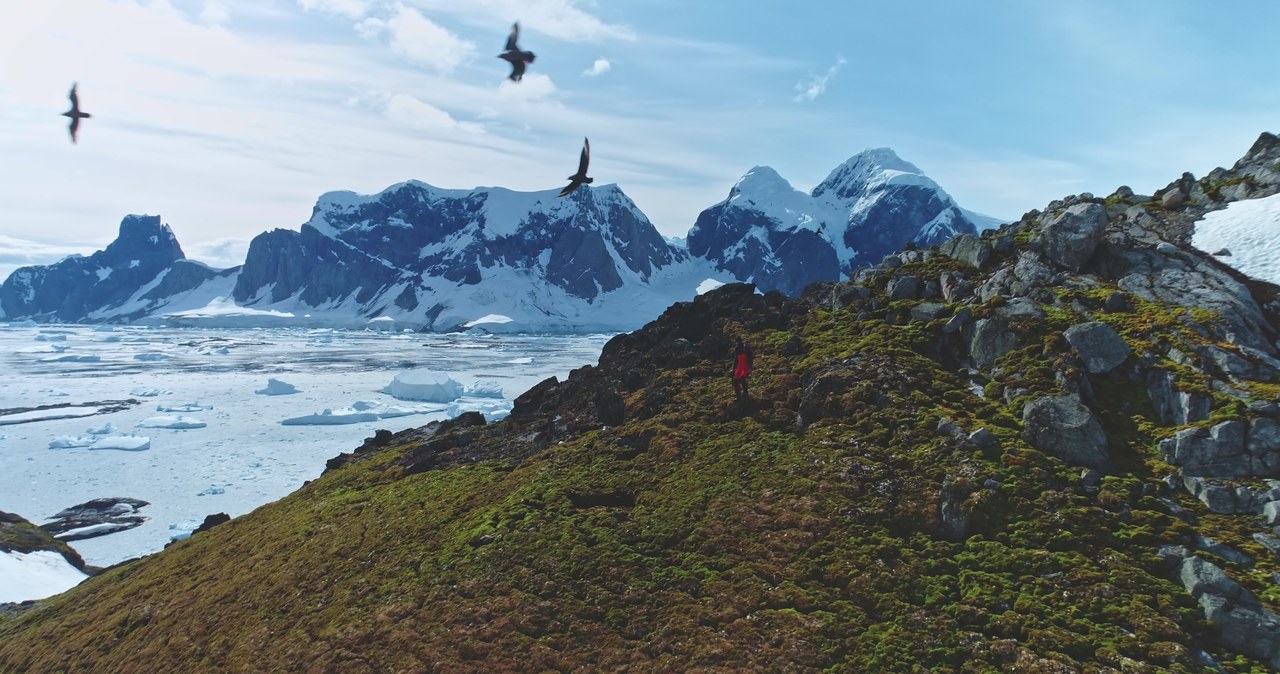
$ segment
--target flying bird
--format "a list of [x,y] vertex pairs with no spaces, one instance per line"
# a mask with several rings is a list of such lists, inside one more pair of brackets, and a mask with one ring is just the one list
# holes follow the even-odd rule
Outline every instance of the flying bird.
[[588,139],[584,138],[584,144],[581,152],[579,166],[576,174],[569,177],[570,183],[557,195],[561,197],[568,195],[578,188],[582,184],[590,184],[594,180],[586,175],[590,157],[590,148]]
[[69,131],[72,142],[76,144],[77,138],[77,134],[81,119],[90,118],[91,114],[80,111],[77,89],[77,84],[73,83],[69,96],[71,103],[71,109],[61,114],[70,118]]
[[512,71],[508,78],[516,82],[521,81],[526,68],[526,64],[532,63],[536,55],[532,52],[520,50],[517,44],[519,33],[519,22],[513,24],[512,30],[506,42],[505,51],[497,57],[507,61],[512,65]]

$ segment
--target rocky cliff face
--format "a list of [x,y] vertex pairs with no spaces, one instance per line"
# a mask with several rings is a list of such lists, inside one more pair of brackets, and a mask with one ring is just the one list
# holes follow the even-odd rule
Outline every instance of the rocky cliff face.
[[130,215],[121,222],[118,238],[104,249],[87,257],[72,256],[52,265],[24,267],[14,271],[0,287],[0,306],[8,317],[73,322],[85,320],[91,313],[123,305],[138,291],[185,257],[169,226],[162,224],[159,216]]
[[770,167],[754,167],[731,190],[728,199],[702,212],[688,236],[689,252],[767,290],[776,289],[794,296],[814,281],[837,280],[855,268],[879,261],[883,256],[908,244],[932,246],[959,233],[972,233],[995,222],[960,209],[946,192],[917,168],[886,147],[859,153],[834,170],[808,194],[796,190]]
[[[782,663],[799,671],[1263,671],[1280,668],[1280,529],[1280,360],[1276,360],[1280,288],[1246,278],[1178,239],[1182,220],[1217,203],[1208,190],[1177,205],[1120,190],[1105,198],[1077,194],[992,232],[957,236],[934,248],[899,251],[843,282],[814,285],[799,299],[737,283],[672,307],[644,328],[610,340],[598,363],[543,382],[518,397],[509,419],[491,425],[475,414],[396,434],[381,431],[294,494],[138,562],[102,574],[24,614],[0,618],[0,669],[524,670],[528,669],[767,670]],[[1274,136],[1226,174],[1260,196],[1280,189]],[[726,361],[738,336],[756,347],[749,402],[734,401]]]

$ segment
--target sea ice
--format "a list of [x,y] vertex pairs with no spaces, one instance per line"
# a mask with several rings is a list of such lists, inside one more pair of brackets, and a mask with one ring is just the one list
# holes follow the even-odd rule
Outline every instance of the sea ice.
[[469,387],[465,390],[465,395],[470,397],[487,398],[503,398],[503,391],[501,386],[497,381],[488,379],[478,379]]
[[187,429],[203,428],[207,426],[207,423],[201,420],[185,416],[179,415],[177,416],[160,416],[150,417],[141,421],[136,424],[137,427],[144,428]]
[[55,437],[48,445],[50,449],[60,449],[84,447],[90,447],[98,438],[91,435],[87,436],[76,436],[64,435]]
[[185,413],[207,411],[212,410],[213,406],[203,405],[198,402],[190,402],[173,406],[157,405],[157,411],[172,413]]
[[144,436],[128,435],[109,435],[97,439],[87,447],[91,450],[110,449],[128,451],[140,451],[150,449],[150,439]]
[[463,386],[446,373],[429,370],[411,370],[397,373],[391,381],[382,391],[400,400],[444,403],[451,402],[462,396],[464,391]]
[[89,428],[86,432],[90,435],[108,435],[116,432],[116,428],[112,423],[108,422],[107,423]]
[[155,397],[167,392],[159,390],[161,389],[142,387],[136,387],[130,391],[129,395],[141,397]]
[[100,356],[83,354],[74,354],[64,353],[59,355],[42,358],[39,362],[73,362],[94,363],[102,361]]
[[500,420],[510,414],[512,407],[511,402],[488,399],[474,401],[456,402],[450,405],[447,411],[447,417],[452,418],[466,412],[478,411],[490,422]]
[[133,356],[135,360],[152,362],[157,361],[167,360],[171,358],[171,356],[167,354],[159,352],[145,352],[136,354]]
[[406,406],[393,405],[372,401],[358,401],[352,404],[351,408],[357,411],[376,413],[380,419],[386,419],[407,416],[417,414],[424,414],[443,411],[443,407],[436,405]]
[[38,334],[33,341],[46,342],[64,342],[67,338],[65,334]]
[[198,493],[197,496],[221,495],[225,493],[225,489],[216,485],[212,485]]
[[266,388],[254,390],[256,394],[276,396],[298,393],[300,391],[295,386],[286,382],[272,378],[268,378]]
[[337,410],[326,408],[319,414],[306,415],[298,417],[289,418],[282,421],[282,425],[340,425],[376,421],[380,418],[376,412],[360,411],[349,408],[341,408]]
[[50,343],[37,346],[19,348],[14,351],[16,353],[62,353],[68,350],[69,346],[65,344],[54,344]]

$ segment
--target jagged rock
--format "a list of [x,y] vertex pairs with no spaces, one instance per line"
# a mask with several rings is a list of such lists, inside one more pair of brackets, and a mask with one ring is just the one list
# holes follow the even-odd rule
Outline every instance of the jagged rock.
[[41,528],[53,534],[59,541],[73,541],[105,535],[134,528],[141,525],[147,518],[137,512],[150,503],[138,499],[115,497],[95,499],[60,511],[51,518],[51,522],[41,525]]
[[890,301],[918,299],[920,291],[920,282],[918,278],[913,276],[899,276],[890,281],[886,288],[886,295]]
[[1033,247],[1037,249],[1052,263],[1078,273],[1093,255],[1101,240],[1107,221],[1106,211],[1100,204],[1090,202],[1072,205],[1045,224],[1033,241]]
[[1217,345],[1205,345],[1196,350],[1226,376],[1237,381],[1256,381],[1271,382],[1280,380],[1280,361],[1266,354],[1240,346],[1241,355]]
[[968,323],[972,317],[972,311],[968,307],[964,307],[953,316],[943,325],[942,331],[946,334],[951,334],[962,330]]
[[939,319],[949,310],[945,304],[924,302],[911,308],[910,313],[913,320],[922,321],[931,321]]
[[1169,462],[1180,467],[1185,475],[1212,477],[1238,477],[1251,475],[1252,471],[1245,450],[1244,440],[1247,427],[1242,421],[1224,421],[1209,428],[1199,427],[1181,430],[1174,436],[1161,441],[1160,448]]
[[969,440],[984,450],[991,451],[998,451],[1002,448],[999,438],[990,431],[984,428],[980,428],[971,433],[968,437]]
[[831,400],[833,395],[847,391],[853,382],[858,380],[858,374],[842,367],[833,367],[812,375],[809,380],[803,387],[797,417],[797,425],[802,430],[823,417],[841,415],[838,402]]
[[1084,363],[1087,370],[1092,374],[1103,374],[1112,370],[1125,361],[1130,353],[1130,349],[1123,339],[1108,325],[1097,321],[1074,325],[1062,333]]
[[1280,415],[1280,405],[1272,401],[1254,401],[1249,403],[1248,407],[1250,412],[1256,414],[1264,416],[1273,417]]
[[1217,566],[1199,557],[1188,554],[1175,560],[1177,577],[1189,593],[1195,597],[1208,620],[1219,628],[1216,639],[1220,645],[1231,651],[1262,660],[1274,668],[1280,667],[1280,617],[1263,607],[1254,595],[1232,579]]
[[954,272],[943,272],[939,278],[939,283],[941,288],[942,296],[945,301],[954,303],[962,300],[968,297],[972,294],[974,287],[972,283],[966,279],[965,275]]
[[975,268],[980,268],[991,258],[992,250],[982,239],[975,235],[966,233],[953,237],[940,245],[939,250],[944,254]]
[[1035,448],[1053,454],[1069,464],[1103,469],[1110,461],[1107,438],[1100,424],[1092,412],[1075,396],[1046,396],[1026,404],[1023,411],[1024,439]]
[[1212,399],[1208,395],[1183,391],[1178,391],[1173,388],[1175,380],[1173,374],[1166,370],[1151,370],[1147,376],[1147,391],[1157,418],[1161,424],[1178,426],[1194,423],[1208,419],[1211,412]]
[[1025,297],[1016,297],[994,310],[994,315],[1010,323],[1041,320],[1045,318],[1046,314],[1035,302]]
[[784,357],[790,357],[803,354],[806,350],[802,341],[797,337],[793,336],[784,343],[779,352]]
[[973,331],[969,346],[970,356],[975,367],[981,369],[987,369],[997,360],[1020,345],[1020,340],[1010,327],[1008,321],[998,317],[978,320],[974,324]]
[[1210,477],[1238,477],[1275,475],[1280,468],[1280,426],[1273,419],[1257,418],[1247,423],[1239,420],[1225,421],[1208,428],[1200,427],[1185,429],[1161,441],[1159,446],[1169,462],[1180,467],[1184,475]]
[[1117,250],[1107,256],[1107,275],[1118,278],[1117,285],[1123,290],[1143,300],[1169,304],[1190,309],[1204,309],[1221,317],[1226,331],[1236,335],[1235,342],[1270,353],[1276,348],[1270,344],[1275,334],[1257,302],[1245,284],[1211,262],[1210,256],[1180,251],[1178,255],[1166,255],[1155,250],[1129,247]]
[[1133,311],[1134,307],[1131,299],[1126,293],[1118,292],[1113,292],[1108,295],[1104,301],[1104,310],[1109,313],[1125,313]]
[[1246,442],[1246,448],[1252,460],[1254,469],[1258,473],[1264,475],[1276,475],[1280,469],[1280,423],[1273,419],[1262,417],[1250,419]]
[[[1260,544],[1275,556],[1280,557],[1280,537],[1266,533],[1259,532],[1251,535],[1252,539]],[[1272,582],[1280,583],[1277,579],[1280,573],[1272,576]]]
[[218,525],[231,521],[231,517],[225,513],[217,513],[206,516],[205,520],[192,532],[192,536],[207,531]]
[[1273,526],[1280,523],[1280,501],[1269,501],[1263,505],[1262,514],[1266,523]]

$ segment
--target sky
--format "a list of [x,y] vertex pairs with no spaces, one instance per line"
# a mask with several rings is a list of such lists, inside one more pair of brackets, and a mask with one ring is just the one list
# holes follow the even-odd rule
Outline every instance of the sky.
[[[682,0],[44,0],[0,4],[0,279],[22,264],[48,264],[69,253],[91,253],[112,241],[125,214],[160,214],[189,256],[221,268],[241,263],[250,238],[274,228],[298,229],[322,193],[342,189],[369,195],[410,178],[447,188],[498,186],[527,191],[560,188],[574,170],[583,137],[591,137],[594,184],[618,183],[665,236],[684,236],[700,211],[724,199],[737,179],[756,165],[770,165],[799,189],[809,190],[846,159],[867,148],[890,147],[941,185],[964,208],[1007,219],[1081,191],[1105,196],[1122,184],[1150,194],[1188,170],[1199,177],[1242,156],[1261,131],[1280,131],[1274,26],[1280,25],[1280,1],[1240,0],[1223,7],[1198,0],[924,1],[889,3],[882,0],[701,2]],[[516,20],[522,25],[520,47],[538,54],[522,83],[508,82],[508,64],[496,58]],[[86,119],[73,146],[63,116],[71,83],[77,82]]]

